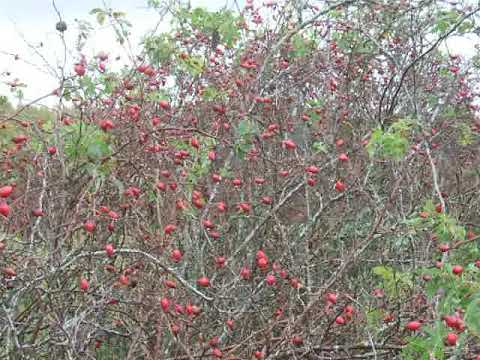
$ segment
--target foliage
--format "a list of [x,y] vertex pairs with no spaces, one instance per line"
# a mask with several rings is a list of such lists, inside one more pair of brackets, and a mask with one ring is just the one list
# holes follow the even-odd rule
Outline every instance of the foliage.
[[[76,19],[76,44],[65,43],[68,68],[59,68],[56,90],[46,89],[49,107],[25,103],[22,92],[31,84],[10,80],[19,74],[0,75],[19,102],[16,107],[0,96],[0,358],[71,359],[164,358],[283,359],[300,358],[471,359],[480,354],[480,319],[479,174],[478,59],[450,53],[443,42],[455,36],[473,36],[478,18],[475,8],[446,2],[346,2],[336,7],[321,1],[314,5],[292,0],[244,2],[244,9],[226,6],[216,11],[188,6],[183,0],[148,0],[148,7],[164,24],[171,17],[170,31],[152,29],[137,45],[128,14],[104,6],[91,10],[88,20]],[[97,28],[112,32],[118,42],[92,56],[85,48]],[[57,70],[63,58],[46,70]]]

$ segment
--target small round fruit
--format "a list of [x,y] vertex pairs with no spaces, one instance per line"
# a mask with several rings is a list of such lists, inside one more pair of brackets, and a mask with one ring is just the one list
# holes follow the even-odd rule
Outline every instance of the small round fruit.
[[89,220],[84,223],[84,228],[88,233],[92,233],[94,232],[96,227],[95,222]]
[[1,187],[0,188],[0,197],[2,198],[6,198],[10,196],[13,190],[13,187],[9,185]]
[[106,247],[104,248],[107,255],[109,257],[113,256],[114,252],[114,248],[112,244],[108,244],[104,246]]
[[197,280],[197,285],[203,287],[209,287],[210,285],[210,281],[208,277],[204,276],[203,276],[198,279]]
[[463,267],[460,265],[454,265],[452,268],[452,273],[456,275],[460,275],[463,271]]
[[408,322],[405,327],[407,327],[405,328],[412,331],[416,331],[420,329],[422,325],[419,321],[410,321],[412,322]]
[[181,261],[183,255],[179,249],[174,249],[171,254],[171,258],[174,262],[178,262],[177,263]]
[[9,206],[6,202],[2,202],[1,204],[0,202],[0,214],[4,216],[4,217],[8,217],[8,216],[10,212],[10,208]]
[[81,290],[83,291],[87,291],[89,287],[89,283],[87,279],[83,278],[80,281],[80,285],[79,285]]
[[446,337],[445,341],[448,346],[455,346],[457,344],[458,336],[457,334],[453,333],[448,333]]

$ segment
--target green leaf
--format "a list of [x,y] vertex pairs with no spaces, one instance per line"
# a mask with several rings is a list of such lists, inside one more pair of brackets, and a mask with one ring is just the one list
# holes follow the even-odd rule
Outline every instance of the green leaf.
[[391,158],[395,160],[399,160],[403,158],[408,150],[409,146],[408,136],[409,136],[413,124],[411,120],[402,119],[392,124],[389,129],[385,132],[380,128],[375,129],[372,133],[370,140],[367,146],[367,151],[370,157],[377,155],[386,158]]
[[383,266],[377,266],[372,269],[372,271],[373,273],[381,277],[385,280],[389,280],[393,278],[393,272],[392,268]]
[[105,21],[106,17],[105,13],[101,12],[100,12],[98,13],[97,13],[96,17],[97,19],[97,23],[98,21],[99,25],[103,25]]
[[202,98],[208,101],[217,100],[215,99],[223,98],[225,94],[219,91],[216,87],[212,86],[209,86],[205,88],[202,93]]
[[436,19],[437,17],[437,21],[433,29],[435,31],[433,32],[443,33],[447,32],[450,28],[452,26],[459,20],[460,15],[458,11],[454,10],[450,10],[448,11],[441,11],[437,14]]
[[474,23],[470,21],[466,20],[458,27],[457,31],[460,33],[466,33],[470,31],[474,28]]
[[95,142],[88,144],[87,151],[87,155],[90,157],[98,160],[109,154],[110,150],[108,144],[101,140],[97,139]]
[[240,121],[238,125],[238,132],[240,137],[243,138],[251,134],[251,126],[250,122],[246,119],[241,121]]
[[328,152],[328,148],[327,145],[322,142],[318,141],[312,144],[312,150],[317,153],[322,152],[322,153],[326,153]]
[[466,310],[465,317],[465,322],[469,331],[476,336],[480,338],[480,292],[474,295],[473,299],[468,306]]
[[147,53],[150,62],[157,64],[158,63],[162,63],[170,60],[175,53],[175,47],[173,41],[168,33],[163,33],[159,35],[145,37],[143,40],[143,44]]
[[460,131],[459,142],[462,146],[468,146],[472,144],[474,140],[473,138],[474,136],[473,130],[472,132],[471,127],[464,123],[461,123],[457,125],[457,127]]
[[118,11],[114,11],[116,12],[112,12],[112,16],[115,18],[123,17],[126,16],[126,13]]
[[181,61],[184,66],[184,67],[192,76],[196,76],[202,73],[204,69],[203,60],[201,57],[195,56],[191,56]]
[[96,13],[104,12],[104,10],[100,8],[96,8],[92,9],[89,13],[91,15],[98,14]]
[[307,47],[305,43],[305,41],[301,35],[297,34],[292,38],[293,53],[293,57],[304,57],[307,52]]

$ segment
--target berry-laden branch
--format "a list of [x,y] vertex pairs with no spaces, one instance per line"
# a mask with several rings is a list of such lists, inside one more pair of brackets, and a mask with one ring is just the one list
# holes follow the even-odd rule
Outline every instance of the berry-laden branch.
[[[206,295],[197,289],[181,276],[173,269],[169,267],[164,265],[163,262],[152,255],[145,252],[137,249],[120,248],[115,250],[115,254],[127,254],[140,255],[158,266],[163,270],[169,274],[173,276],[183,285],[188,289],[206,301],[210,302],[214,300],[213,298]],[[54,270],[55,272],[64,270],[81,259],[87,257],[94,257],[105,256],[105,251],[94,251],[92,252],[82,252],[74,256],[70,259],[63,263],[59,268]]]

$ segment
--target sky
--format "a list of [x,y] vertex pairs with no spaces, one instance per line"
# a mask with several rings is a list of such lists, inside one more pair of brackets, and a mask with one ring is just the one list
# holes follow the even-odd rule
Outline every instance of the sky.
[[[55,27],[58,17],[52,5],[52,0],[0,0],[0,74],[7,72],[12,73],[8,77],[0,76],[0,95],[8,95],[14,104],[16,104],[5,81],[17,80],[28,85],[23,91],[26,103],[52,91],[57,85],[55,78],[46,71],[45,60],[57,68],[57,60],[63,58],[63,47]],[[134,45],[139,43],[141,36],[151,29],[157,22],[159,18],[158,14],[145,6],[148,0],[105,0],[106,5],[116,10],[127,12],[127,18],[133,25],[131,37]],[[56,5],[67,24],[68,28],[65,34],[67,46],[74,49],[77,33],[75,19],[90,20],[92,24],[97,25],[95,18],[89,14],[91,9],[103,7],[103,0],[55,0]],[[119,55],[126,59],[125,54],[116,43],[113,31],[106,26],[95,32],[88,42],[83,52],[89,59],[100,51],[106,51],[112,59]],[[228,3],[232,6],[233,0],[191,0],[192,6],[199,6],[216,9]],[[56,99],[50,98],[42,102],[46,104],[53,104]],[[70,61],[76,61],[76,55],[73,51],[69,57]],[[168,23],[163,23],[161,27],[168,30]],[[19,60],[15,60],[14,55],[19,55]],[[39,47],[42,42],[43,46]]]
[[[27,87],[23,89],[25,99],[24,103],[38,98],[52,91],[57,85],[55,78],[46,71],[45,61],[52,64],[54,68],[59,65],[58,60],[62,58],[63,47],[55,28],[58,18],[52,4],[52,0],[0,0],[0,31],[1,37],[0,46],[0,95],[10,95],[12,102],[17,104],[4,81],[17,79],[21,83],[27,83]],[[131,37],[134,45],[138,44],[142,36],[158,22],[158,15],[146,6],[147,0],[55,0],[58,9],[61,13],[69,28],[65,33],[67,46],[73,50],[77,35],[75,19],[89,20],[97,26],[94,16],[89,15],[90,10],[94,8],[103,7],[103,3],[114,9],[126,12],[128,20],[134,24]],[[121,55],[122,59],[115,64],[119,66],[126,57],[125,53],[120,49],[110,28],[106,26],[94,32],[83,52],[89,59],[100,51],[108,52],[111,58]],[[473,56],[475,43],[479,44],[478,37],[470,39],[453,39],[449,44],[449,50],[454,53]],[[233,0],[191,0],[192,6],[202,6],[211,9],[216,9],[226,4],[233,5]],[[69,58],[71,64],[78,59],[76,52],[71,52]],[[54,105],[55,100],[54,96],[42,101],[42,103]],[[168,30],[168,21],[161,25],[163,30]],[[7,77],[1,75],[6,72],[12,73]],[[239,5],[243,6],[244,0],[239,0]],[[19,55],[19,60],[15,60],[14,54]],[[263,0],[254,0],[258,3]],[[43,46],[39,47],[42,42]]]

